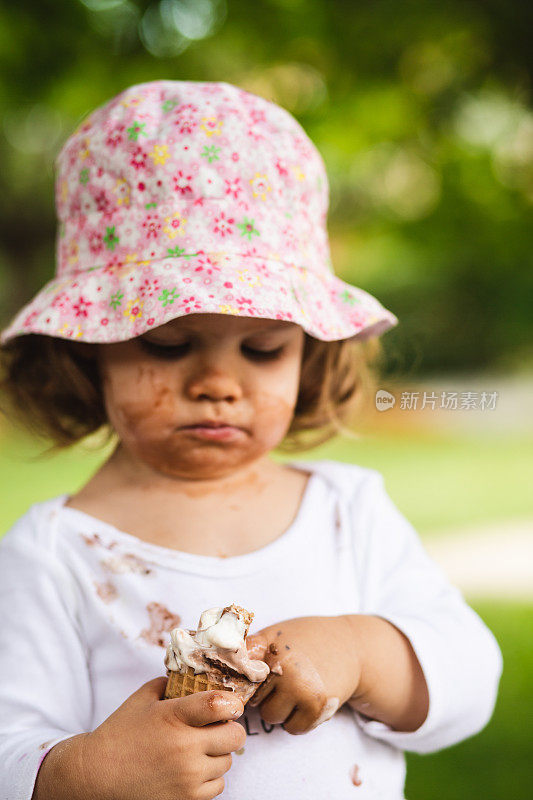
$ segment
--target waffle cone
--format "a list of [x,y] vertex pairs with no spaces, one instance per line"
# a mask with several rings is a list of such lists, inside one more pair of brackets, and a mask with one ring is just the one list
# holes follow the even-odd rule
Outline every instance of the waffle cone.
[[233,686],[222,684],[222,674],[218,680],[216,674],[201,673],[195,674],[193,667],[187,667],[187,671],[183,673],[176,671],[167,671],[168,676],[164,699],[170,699],[184,697],[198,692],[214,690],[231,691],[241,698],[244,704],[249,700],[261,684],[252,682],[243,676],[233,682]]

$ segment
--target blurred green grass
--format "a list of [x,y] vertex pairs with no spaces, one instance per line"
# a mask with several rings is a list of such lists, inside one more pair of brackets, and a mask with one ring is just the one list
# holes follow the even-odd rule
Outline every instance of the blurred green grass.
[[[327,458],[358,464],[375,469],[382,473],[390,496],[422,536],[465,525],[531,517],[533,513],[528,477],[531,473],[531,453],[533,449],[533,433],[482,436],[421,431],[367,434],[357,441],[340,438],[307,452],[292,456],[275,455],[281,461]],[[50,459],[33,460],[46,447],[13,429],[0,433],[0,478],[2,489],[2,502],[0,512],[0,533],[4,532],[33,503],[64,492],[72,493],[83,485],[110,453],[110,446],[100,451],[87,449],[95,442],[90,440]]]
[[495,635],[503,653],[504,667],[496,709],[492,720],[481,733],[440,753],[424,755],[408,754],[406,793],[407,800],[523,800],[531,800],[533,784],[533,761],[531,757],[531,744],[533,740],[533,639],[533,606],[502,602],[470,603]]
[[422,535],[481,523],[533,517],[533,505],[530,489],[532,473],[533,432],[476,434],[441,432],[437,430],[410,430],[402,433],[369,435],[357,442],[346,439],[337,439],[312,451],[312,457],[330,458],[374,468],[383,474],[388,492],[400,509]]

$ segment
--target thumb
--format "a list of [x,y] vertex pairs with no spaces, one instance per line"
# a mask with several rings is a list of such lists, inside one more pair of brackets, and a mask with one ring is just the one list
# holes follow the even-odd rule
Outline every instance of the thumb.
[[242,699],[230,691],[220,690],[211,690],[198,692],[179,698],[168,699],[164,701],[167,706],[176,717],[187,724],[196,727],[207,725],[212,723],[235,720],[244,713],[244,705]]

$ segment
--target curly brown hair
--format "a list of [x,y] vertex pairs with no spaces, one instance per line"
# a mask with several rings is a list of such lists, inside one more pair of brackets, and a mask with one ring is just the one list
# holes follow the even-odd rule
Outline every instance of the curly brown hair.
[[[61,338],[37,334],[26,334],[17,337],[0,347],[0,392],[8,407],[0,406],[0,410],[16,425],[28,430],[34,435],[52,441],[52,445],[41,453],[38,458],[52,455],[101,430],[107,434],[100,446],[106,445],[117,436],[107,418],[97,361],[83,352],[85,344]],[[349,340],[325,342],[305,334],[299,391],[294,416],[286,436],[276,449],[280,452],[293,453],[308,450],[329,440],[339,433],[358,437],[351,428],[360,417],[375,390],[379,369],[375,369],[383,354],[380,340],[374,337],[365,341]]]

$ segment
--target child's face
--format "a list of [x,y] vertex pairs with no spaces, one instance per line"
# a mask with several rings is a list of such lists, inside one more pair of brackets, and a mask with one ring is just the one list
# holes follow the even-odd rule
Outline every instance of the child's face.
[[[247,318],[215,314],[196,314],[179,318],[128,341],[97,346],[97,351],[108,418],[129,455],[161,476],[193,479],[223,477],[269,453],[282,440],[290,425],[297,399],[304,339],[303,330],[296,324],[274,320]],[[210,434],[184,427],[199,424],[208,420],[233,426],[225,438],[210,438]]]

